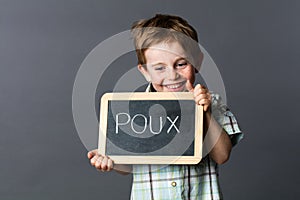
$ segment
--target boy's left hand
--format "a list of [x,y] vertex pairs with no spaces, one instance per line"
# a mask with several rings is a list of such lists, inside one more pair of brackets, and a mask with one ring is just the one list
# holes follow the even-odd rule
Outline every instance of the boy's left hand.
[[187,83],[187,87],[188,91],[193,92],[194,96],[195,103],[198,105],[202,105],[205,112],[208,111],[211,104],[211,96],[208,90],[208,89],[203,86],[199,84],[197,84],[194,88],[193,86],[188,79]]

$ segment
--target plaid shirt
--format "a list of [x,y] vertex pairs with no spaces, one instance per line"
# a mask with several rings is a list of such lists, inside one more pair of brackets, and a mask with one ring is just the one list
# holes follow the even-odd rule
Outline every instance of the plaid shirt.
[[[133,165],[133,182],[131,194],[131,200],[185,200],[189,199],[206,200],[215,200],[222,199],[222,195],[219,184],[218,177],[218,166],[208,155],[202,159],[200,163],[196,165],[169,165],[165,166],[161,165]],[[229,110],[226,105],[222,104],[221,100],[219,95],[212,94],[212,104],[211,102],[212,114],[217,121],[229,135],[234,146],[243,136],[239,128],[236,120],[233,114]],[[151,92],[150,84],[146,91]]]

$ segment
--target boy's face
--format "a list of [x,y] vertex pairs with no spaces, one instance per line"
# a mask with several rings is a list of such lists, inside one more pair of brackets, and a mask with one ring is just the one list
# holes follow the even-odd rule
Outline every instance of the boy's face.
[[187,91],[186,86],[188,83],[193,84],[195,80],[195,68],[188,62],[186,53],[182,47],[178,42],[170,42],[168,43],[161,43],[154,45],[147,49],[144,53],[146,60],[146,67],[139,65],[138,68],[144,76],[146,80],[152,82],[154,89],[158,92],[178,92]]

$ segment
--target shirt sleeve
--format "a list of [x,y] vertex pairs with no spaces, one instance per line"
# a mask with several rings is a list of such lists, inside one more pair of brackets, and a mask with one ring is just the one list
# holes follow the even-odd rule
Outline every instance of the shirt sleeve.
[[244,135],[240,129],[237,120],[233,114],[229,109],[222,101],[220,95],[212,93],[212,100],[211,107],[213,116],[223,129],[227,132],[230,137],[233,146],[237,144],[244,136]]

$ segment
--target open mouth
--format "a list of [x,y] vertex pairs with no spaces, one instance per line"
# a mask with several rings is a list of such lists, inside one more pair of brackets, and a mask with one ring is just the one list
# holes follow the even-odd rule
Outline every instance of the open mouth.
[[172,84],[168,84],[163,86],[166,87],[168,90],[173,91],[182,91],[184,89],[186,81],[183,81],[183,82]]

